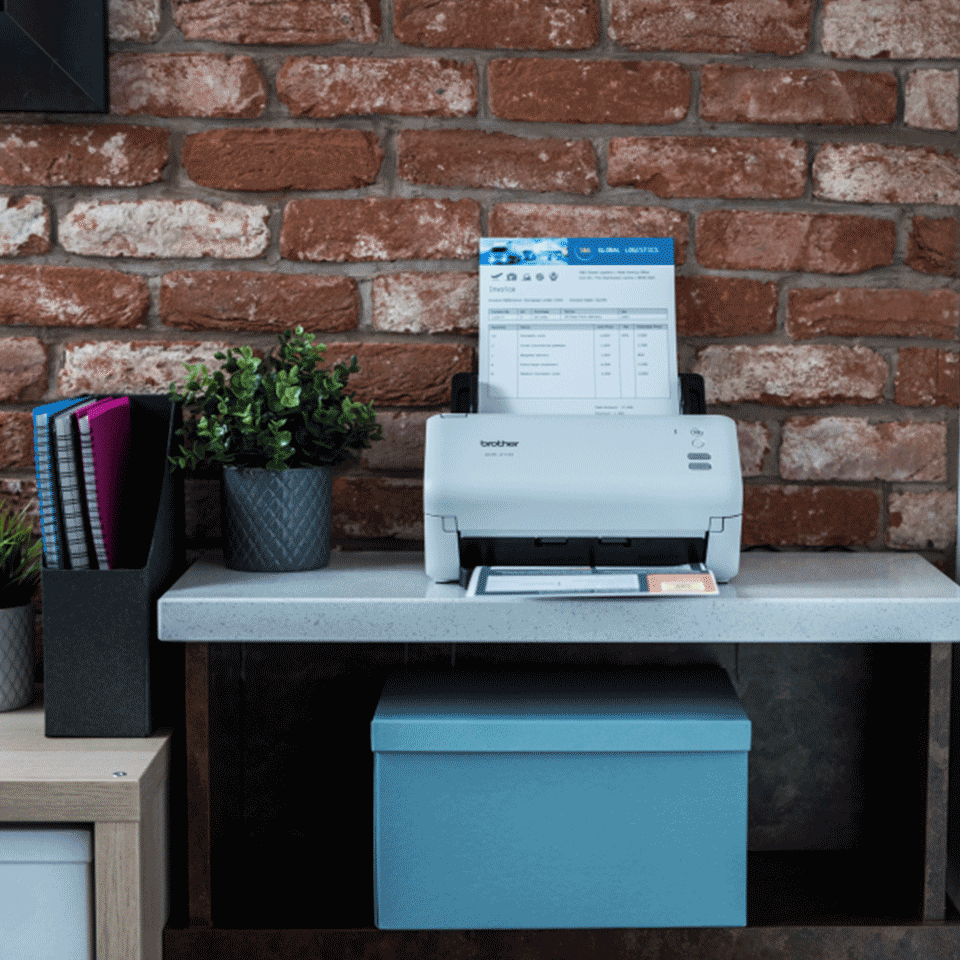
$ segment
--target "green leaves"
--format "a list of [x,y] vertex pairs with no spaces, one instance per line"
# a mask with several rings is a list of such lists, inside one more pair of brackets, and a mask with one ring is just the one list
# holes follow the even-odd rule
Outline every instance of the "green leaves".
[[184,365],[188,375],[182,394],[170,383],[170,397],[184,404],[185,426],[180,432],[185,441],[170,462],[181,469],[195,469],[204,464],[215,463],[265,467],[276,470],[309,465],[336,465],[382,437],[373,406],[355,401],[344,392],[351,374],[360,371],[356,355],[326,371],[322,366],[326,348],[299,327],[278,335],[278,346],[267,360],[261,360],[248,345],[213,354],[222,367],[210,373],[203,364]]
[[15,514],[7,503],[0,510],[0,608],[19,606],[29,602],[36,587],[39,578],[42,543],[34,534],[32,522],[27,516],[27,507]]

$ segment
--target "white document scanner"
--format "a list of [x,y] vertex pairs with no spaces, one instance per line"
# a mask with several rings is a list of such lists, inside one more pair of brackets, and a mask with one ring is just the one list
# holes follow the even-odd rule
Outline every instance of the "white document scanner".
[[453,413],[432,416],[427,420],[424,485],[425,565],[427,575],[436,582],[459,581],[477,566],[644,566],[704,563],[721,583],[735,576],[739,568],[743,490],[735,423],[719,415],[633,416],[474,414]]

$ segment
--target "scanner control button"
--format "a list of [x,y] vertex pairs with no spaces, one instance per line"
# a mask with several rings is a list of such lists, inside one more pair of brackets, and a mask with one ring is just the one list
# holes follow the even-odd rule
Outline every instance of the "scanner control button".
[[710,460],[712,456],[708,453],[688,453],[687,456],[688,460]]
[[692,462],[688,464],[688,468],[692,470],[711,470],[713,466],[709,463],[703,462]]

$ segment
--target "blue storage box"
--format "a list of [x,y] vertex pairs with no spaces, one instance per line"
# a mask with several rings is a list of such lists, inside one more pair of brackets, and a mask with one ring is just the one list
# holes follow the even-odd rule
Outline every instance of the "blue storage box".
[[724,671],[708,668],[605,672],[400,672],[388,680],[371,724],[374,765],[375,920],[380,929],[440,929],[739,926],[746,923],[747,774],[751,725]]

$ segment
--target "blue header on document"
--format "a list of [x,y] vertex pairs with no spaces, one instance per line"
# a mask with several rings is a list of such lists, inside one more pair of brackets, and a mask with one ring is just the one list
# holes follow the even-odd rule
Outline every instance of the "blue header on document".
[[674,265],[674,243],[672,238],[481,238],[479,262],[481,266],[528,266],[561,263],[573,265]]

